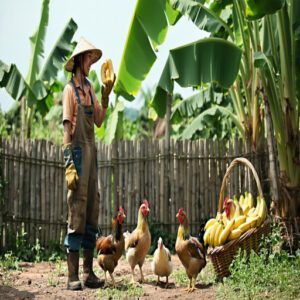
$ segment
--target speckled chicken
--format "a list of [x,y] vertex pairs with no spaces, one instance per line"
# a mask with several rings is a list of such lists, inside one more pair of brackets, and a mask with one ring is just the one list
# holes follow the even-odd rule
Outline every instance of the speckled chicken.
[[205,253],[203,245],[199,242],[197,238],[189,236],[188,218],[182,207],[180,208],[177,215],[176,215],[180,224],[178,229],[178,233],[176,241],[175,249],[178,256],[186,271],[186,273],[190,281],[188,287],[184,290],[191,292],[195,290],[196,279],[201,270],[205,267],[206,263]]
[[148,201],[144,200],[139,209],[138,214],[138,221],[137,226],[132,233],[126,232],[124,234],[125,240],[125,244],[126,258],[131,268],[132,274],[132,278],[131,282],[134,283],[134,269],[137,264],[140,270],[140,282],[143,283],[144,279],[142,268],[147,253],[148,253],[151,243],[151,235],[149,230],[148,221],[149,210],[150,212]]
[[103,269],[105,276],[105,286],[108,286],[106,273],[109,272],[110,276],[112,280],[113,287],[115,287],[115,281],[113,275],[114,270],[118,264],[118,261],[122,255],[124,251],[125,242],[123,236],[122,225],[124,220],[126,216],[125,217],[124,209],[120,206],[118,213],[112,221],[112,228],[113,234],[106,237],[99,237],[96,242],[96,248],[98,253],[97,258],[99,266]]
[[168,278],[171,273],[173,269],[173,267],[171,259],[171,255],[169,249],[164,246],[163,241],[161,237],[159,237],[158,242],[158,246],[154,253],[153,258],[153,262],[152,260],[151,266],[153,273],[158,276],[157,285],[160,281],[160,277],[166,277],[166,284],[165,286],[167,289],[168,285]]

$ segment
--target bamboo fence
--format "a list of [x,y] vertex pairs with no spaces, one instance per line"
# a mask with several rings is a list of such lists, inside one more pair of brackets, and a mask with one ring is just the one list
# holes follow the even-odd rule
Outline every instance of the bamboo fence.
[[[208,218],[216,214],[221,181],[229,164],[235,157],[242,156],[248,158],[254,165],[264,186],[267,181],[268,160],[266,153],[256,154],[250,152],[241,140],[235,140],[227,145],[223,141],[201,140],[191,141],[187,140],[179,141],[171,140],[169,149],[164,140],[143,140],[139,141],[117,141],[110,145],[97,143],[98,177],[98,182],[100,194],[100,213],[98,222],[103,234],[108,234],[111,230],[111,219],[118,206],[123,206],[126,213],[126,229],[132,230],[136,226],[138,209],[142,199],[148,199],[150,207],[150,217],[152,222],[160,226],[164,230],[174,233],[178,226],[175,215],[181,206],[186,210],[189,217],[191,232],[197,232],[200,225]],[[60,147],[43,140],[31,140],[23,141],[15,138],[5,139],[0,137],[0,183],[4,183],[1,191],[0,234],[0,249],[8,248],[9,244],[16,236],[26,232],[31,243],[35,243],[38,239],[40,244],[45,247],[52,241],[61,243],[66,232],[67,224],[67,193],[64,175],[63,153]],[[255,185],[248,171],[241,166],[234,171],[227,191],[229,195],[238,194],[247,190],[255,193]]]

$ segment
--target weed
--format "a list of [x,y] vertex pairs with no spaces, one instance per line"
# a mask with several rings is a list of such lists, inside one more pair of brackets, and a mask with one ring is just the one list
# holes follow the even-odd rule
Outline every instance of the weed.
[[18,270],[20,269],[17,258],[14,256],[12,252],[6,252],[2,258],[1,256],[0,263],[0,285],[4,285],[9,286],[11,285],[14,277],[13,273],[10,271],[14,270]]
[[65,275],[67,272],[67,268],[65,264],[63,264],[63,261],[59,259],[57,259],[55,264],[55,268],[48,277],[48,285],[52,286],[56,286],[59,285],[60,279],[60,277]]

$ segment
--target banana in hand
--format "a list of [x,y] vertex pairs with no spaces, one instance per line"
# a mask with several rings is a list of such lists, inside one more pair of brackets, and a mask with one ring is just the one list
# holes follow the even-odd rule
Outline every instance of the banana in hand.
[[101,69],[101,79],[104,84],[108,84],[109,83],[111,84],[114,80],[114,71],[111,59],[106,59],[104,63],[102,64]]

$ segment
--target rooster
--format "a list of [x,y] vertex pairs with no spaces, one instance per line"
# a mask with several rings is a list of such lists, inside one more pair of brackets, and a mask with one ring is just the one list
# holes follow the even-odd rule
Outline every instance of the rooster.
[[168,285],[168,278],[172,271],[173,267],[171,259],[171,255],[169,251],[169,249],[164,246],[162,238],[160,237],[158,241],[158,246],[154,253],[153,258],[152,264],[151,265],[153,273],[158,276],[157,285],[160,281],[160,277],[166,276],[166,284],[165,286],[167,289]]
[[124,250],[125,243],[122,230],[122,224],[126,216],[122,207],[120,207],[118,213],[112,221],[112,228],[113,234],[106,237],[101,237],[97,239],[96,244],[96,249],[98,254],[97,259],[99,266],[103,269],[105,276],[105,288],[107,285],[107,279],[106,272],[109,272],[113,283],[113,287],[115,287],[115,281],[113,276],[114,268],[118,265],[118,261],[122,255]]
[[149,250],[151,243],[151,235],[149,229],[147,220],[149,212],[149,205],[147,200],[144,200],[139,209],[138,214],[138,221],[137,226],[133,232],[131,233],[128,232],[124,233],[125,241],[126,260],[127,260],[131,267],[132,273],[132,278],[131,283],[134,283],[134,269],[137,264],[140,270],[140,277],[141,275],[140,282],[142,283],[144,282],[144,278],[142,270],[143,262],[144,264],[145,257]]
[[195,285],[196,279],[201,270],[205,267],[206,263],[205,253],[203,245],[194,237],[189,236],[189,238],[185,238],[188,233],[188,219],[185,212],[184,212],[183,208],[180,208],[176,216],[178,219],[180,224],[178,230],[175,248],[177,254],[186,271],[186,273],[190,281],[188,286],[185,290],[192,293],[195,289]]

